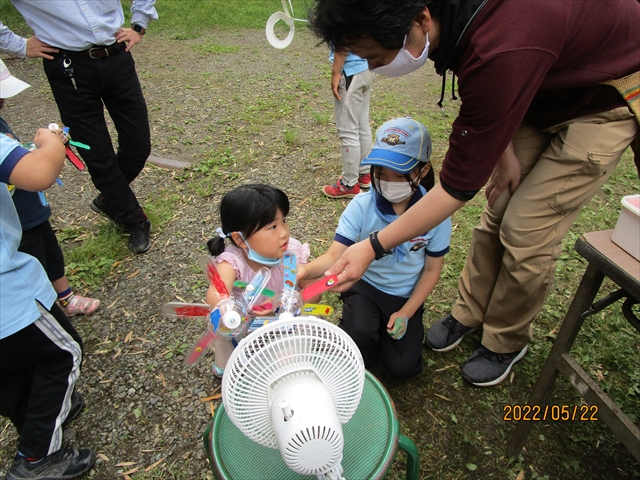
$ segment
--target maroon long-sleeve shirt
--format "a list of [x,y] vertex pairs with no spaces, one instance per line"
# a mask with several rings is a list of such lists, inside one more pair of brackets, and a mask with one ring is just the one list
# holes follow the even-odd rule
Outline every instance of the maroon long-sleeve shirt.
[[450,193],[473,194],[485,185],[504,150],[523,121],[544,128],[583,115],[600,112],[625,105],[625,101],[613,87],[598,84],[607,80],[620,78],[640,70],[640,5],[637,0],[488,0],[468,25],[447,65],[458,77],[459,94],[462,102],[458,118],[454,121],[449,147],[441,173],[441,179]]

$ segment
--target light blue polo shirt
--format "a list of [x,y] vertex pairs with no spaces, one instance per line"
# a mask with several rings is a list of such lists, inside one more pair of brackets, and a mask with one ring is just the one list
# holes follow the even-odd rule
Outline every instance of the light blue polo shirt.
[[31,256],[17,251],[21,240],[22,230],[19,218],[7,186],[9,176],[15,166],[28,151],[17,142],[3,134],[0,134],[0,340],[21,330],[41,317],[35,300],[39,301],[45,308],[50,309],[56,298],[56,294],[43,267],[37,259]]
[[[362,72],[368,70],[368,64],[366,60],[350,52],[345,59],[345,63],[343,67],[343,72],[344,70],[346,76],[352,76]],[[330,51],[329,59],[332,64],[334,60],[334,51]]]
[[[444,256],[449,250],[452,227],[451,218],[447,219],[433,229],[404,243],[406,254],[400,262],[396,262],[396,255],[392,254],[373,262],[361,278],[379,290],[398,297],[409,298],[422,273],[427,256],[436,257]],[[388,218],[398,218],[389,202],[371,189],[367,192],[361,193],[351,200],[340,218],[334,240],[347,246],[367,238],[371,232],[385,228],[390,222],[382,218],[380,212]],[[409,208],[422,198],[426,191],[421,187],[414,194],[409,204]]]

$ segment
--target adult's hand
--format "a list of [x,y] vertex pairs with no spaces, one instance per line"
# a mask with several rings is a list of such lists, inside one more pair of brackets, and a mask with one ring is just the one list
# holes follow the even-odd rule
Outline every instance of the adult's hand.
[[519,187],[521,176],[521,165],[516,155],[511,141],[503,154],[494,170],[485,190],[485,194],[488,200],[489,207],[492,207],[495,201],[508,186],[512,195]]
[[334,274],[338,276],[338,285],[331,290],[340,292],[348,290],[356,281],[360,279],[375,258],[375,254],[368,238],[351,246],[344,251],[338,260],[324,275]]
[[60,50],[48,44],[43,42],[36,37],[32,36],[26,40],[26,56],[32,58],[43,58],[49,60],[53,60],[53,57],[48,53],[58,53]]
[[126,43],[125,51],[128,52],[132,49],[134,45],[138,44],[142,39],[142,35],[130,28],[120,28],[116,35],[116,41],[119,43]]

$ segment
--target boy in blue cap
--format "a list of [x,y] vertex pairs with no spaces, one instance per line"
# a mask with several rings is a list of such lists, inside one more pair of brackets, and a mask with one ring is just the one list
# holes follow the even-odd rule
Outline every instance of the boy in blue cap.
[[356,342],[368,368],[377,353],[387,373],[396,377],[410,377],[422,370],[422,344],[424,332],[422,318],[424,303],[439,279],[445,255],[449,250],[452,227],[450,217],[435,228],[389,251],[384,251],[377,240],[377,232],[391,223],[422,198],[427,192],[420,182],[427,177],[431,169],[429,160],[432,148],[430,136],[424,125],[410,118],[397,118],[387,122],[378,129],[373,149],[363,160],[362,164],[371,166],[371,190],[356,196],[349,204],[341,216],[333,242],[327,252],[305,266],[299,267],[298,279],[321,277],[350,245],[369,237],[373,245],[377,245],[376,262],[372,263],[361,279],[340,296],[344,303],[340,325]]

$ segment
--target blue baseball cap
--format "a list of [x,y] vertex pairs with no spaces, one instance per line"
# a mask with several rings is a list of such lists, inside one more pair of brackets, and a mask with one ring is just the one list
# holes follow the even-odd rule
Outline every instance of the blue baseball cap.
[[432,145],[430,135],[425,126],[421,123],[408,117],[403,117],[390,120],[385,123],[377,130],[375,142],[371,151],[362,161],[361,165],[374,165],[386,167],[400,173],[409,173],[421,162],[425,163],[429,162],[432,149]]

